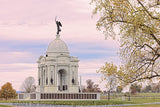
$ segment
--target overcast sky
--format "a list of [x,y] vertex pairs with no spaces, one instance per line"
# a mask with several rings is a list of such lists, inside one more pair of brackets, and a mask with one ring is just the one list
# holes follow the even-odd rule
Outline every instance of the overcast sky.
[[[106,61],[109,62],[111,61],[119,65],[120,61],[117,52],[118,52],[119,44],[118,42],[111,39],[105,40],[105,36],[101,32],[96,30],[96,22],[98,19],[97,15],[92,17],[92,13],[93,5],[89,4],[90,0],[0,0],[0,86],[7,82],[11,82],[16,90],[19,90],[21,85],[25,78],[29,76],[33,76],[37,80],[37,75],[38,71],[36,62],[41,55],[45,55],[48,45],[51,41],[55,39],[56,31],[57,29],[54,20],[57,15],[57,20],[60,20],[62,24],[62,32],[60,32],[61,38],[68,46],[71,56],[79,57],[79,76],[82,75],[82,84],[86,85],[85,84],[86,79],[92,79],[95,83],[99,83],[101,77],[96,72]],[[103,84],[99,86],[104,88]]]

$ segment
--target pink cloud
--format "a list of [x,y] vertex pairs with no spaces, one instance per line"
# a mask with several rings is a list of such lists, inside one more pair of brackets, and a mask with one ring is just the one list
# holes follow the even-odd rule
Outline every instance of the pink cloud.
[[19,72],[27,70],[36,71],[37,71],[37,64],[36,63],[32,64],[28,63],[13,63],[11,64],[0,64],[0,69],[1,71],[0,72]]
[[[74,0],[68,0],[70,1],[62,0],[48,0],[44,1],[34,0],[18,0],[10,1],[6,0],[4,1],[0,1],[0,19],[3,20],[7,21],[10,20],[14,20],[20,22],[27,21],[32,22],[45,20],[49,18],[49,19],[55,17],[56,15],[64,17],[66,17],[68,16],[73,18],[78,15],[82,15],[78,13],[82,13],[85,11],[87,11],[89,9],[89,5],[90,6],[88,1]],[[82,9],[83,11],[83,12],[79,12],[77,11],[81,11]]]
[[34,55],[33,54],[28,52],[23,52],[11,51],[9,52],[0,52],[0,56],[1,62],[2,63],[6,64],[4,63],[10,63],[22,61],[29,60],[30,59],[31,60],[32,59]]
[[96,30],[96,22],[97,18],[91,18],[92,14],[92,5],[89,4],[90,0],[68,0],[70,1],[62,0],[50,0],[44,1],[34,0],[15,0],[13,1],[9,1],[1,2],[2,6],[0,6],[0,26],[0,32],[1,40],[10,40],[31,41],[38,41],[47,43],[55,38],[56,30],[56,25],[54,21],[54,17],[58,15],[58,19],[62,22],[62,30],[61,35],[62,39],[68,42],[76,43],[78,42],[83,43],[81,42],[96,43],[107,44],[111,44],[112,42],[104,40],[104,35],[100,32]]
[[100,67],[104,66],[106,62],[112,62],[117,65],[120,65],[119,61],[116,60],[120,58],[116,57],[109,57],[111,58],[103,59],[92,59],[88,60],[90,59],[86,60],[82,60],[82,62],[80,59],[79,66],[79,75],[88,74],[96,74],[96,72]]

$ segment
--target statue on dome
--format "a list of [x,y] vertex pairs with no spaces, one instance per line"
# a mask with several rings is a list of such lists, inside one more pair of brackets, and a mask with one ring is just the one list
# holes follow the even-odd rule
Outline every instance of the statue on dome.
[[57,25],[57,36],[61,30],[60,27],[62,27],[62,26],[61,22],[56,20],[57,16],[55,19],[55,21]]

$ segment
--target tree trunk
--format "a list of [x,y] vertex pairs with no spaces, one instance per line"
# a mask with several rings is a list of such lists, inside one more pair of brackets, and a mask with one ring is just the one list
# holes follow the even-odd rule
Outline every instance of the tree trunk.
[[108,92],[108,102],[110,99],[110,89]]

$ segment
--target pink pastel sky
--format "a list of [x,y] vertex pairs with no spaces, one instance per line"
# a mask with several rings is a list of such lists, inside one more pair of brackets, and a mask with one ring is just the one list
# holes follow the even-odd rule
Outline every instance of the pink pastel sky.
[[[96,21],[98,20],[98,16],[93,16],[92,13],[93,5],[90,5],[90,0],[0,0],[0,86],[7,82],[11,82],[16,90],[20,90],[20,87],[25,78],[29,76],[33,76],[37,80],[37,72],[38,74],[37,63],[38,57],[45,54],[48,45],[55,37],[57,28],[54,21],[55,15],[61,21],[62,25],[61,39],[67,43],[71,56],[75,56],[79,58],[79,76],[82,75],[82,83],[84,86],[87,79],[92,79],[94,82],[99,84],[100,80],[100,75],[95,72],[106,62],[113,62],[120,65],[120,61],[117,53],[119,48],[119,43],[111,39],[105,40],[105,36],[101,32],[96,30]],[[101,89],[105,91],[104,84],[100,84]]]

